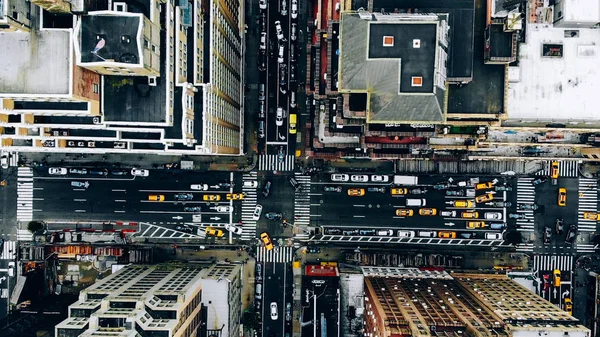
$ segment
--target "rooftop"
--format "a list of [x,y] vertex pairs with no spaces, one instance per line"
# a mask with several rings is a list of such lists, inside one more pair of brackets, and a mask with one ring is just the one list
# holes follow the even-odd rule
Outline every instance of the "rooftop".
[[44,30],[46,31],[24,32],[0,32],[0,80],[0,95],[9,94],[54,95],[66,95],[70,93],[70,86],[72,66],[70,42],[71,38],[71,32],[60,30]]
[[156,78],[156,86],[149,86],[147,77],[131,76],[104,76],[103,95],[104,120],[107,122],[130,122],[153,123],[166,123],[166,105],[168,101],[166,93],[166,83],[162,76]]
[[[433,15],[426,16],[402,15],[382,15],[363,12],[359,13],[343,13],[340,26],[341,46],[339,79],[341,91],[369,92],[368,123],[413,122],[419,121],[428,122],[439,122],[444,120],[442,106],[444,91],[435,85],[435,67],[438,23],[441,18]],[[360,17],[369,17],[369,21]]]
[[[518,73],[520,78],[519,82],[509,82],[508,99],[508,115],[510,119],[525,119],[551,121],[582,120],[599,120],[596,95],[600,90],[600,32],[592,29],[580,29],[576,38],[565,37],[565,30],[545,25],[532,24],[528,23],[526,27],[527,35],[527,43],[520,44]],[[551,41],[553,46],[548,44],[544,47],[545,41]]]
[[[80,35],[81,51],[81,63],[94,62],[101,62],[105,60],[113,60],[114,62],[136,64],[140,62],[138,36],[142,28],[143,17],[141,14],[129,13],[117,13],[120,15],[105,15],[107,14],[86,15],[81,17],[81,31]],[[97,51],[97,53],[92,53],[103,38],[104,42],[104,46]]]

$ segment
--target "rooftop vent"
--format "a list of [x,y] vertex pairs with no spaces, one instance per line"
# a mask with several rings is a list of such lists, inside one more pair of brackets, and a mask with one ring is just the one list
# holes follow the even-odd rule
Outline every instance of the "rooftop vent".
[[413,48],[420,48],[421,44],[421,43],[420,39],[413,39]]
[[156,86],[157,84],[157,78],[154,76],[150,76],[152,77],[148,77],[148,85],[151,86]]
[[113,5],[113,10],[119,12],[127,12],[127,3],[123,2],[114,2]]
[[394,36],[384,36],[383,39],[383,46],[386,47],[393,47],[394,45]]
[[422,87],[422,77],[418,76],[414,76],[412,77],[411,78],[411,85],[414,87]]

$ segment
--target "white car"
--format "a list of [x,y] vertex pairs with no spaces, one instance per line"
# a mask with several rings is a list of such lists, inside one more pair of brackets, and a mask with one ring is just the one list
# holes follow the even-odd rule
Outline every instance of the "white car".
[[389,176],[383,175],[372,175],[371,177],[371,181],[374,182],[388,182],[389,180]]
[[351,177],[351,181],[354,182],[368,182],[369,180],[369,176],[367,175],[352,175]]
[[134,176],[141,176],[145,177],[149,176],[149,171],[144,169],[133,168],[131,171],[131,175]]
[[271,319],[273,320],[277,320],[278,318],[278,311],[277,304],[276,302],[272,302],[270,305],[270,311]]
[[230,206],[216,206],[215,209],[217,212],[224,213],[230,213],[228,212],[232,211],[232,207]]
[[286,16],[287,14],[287,1],[285,0],[281,0],[281,12],[280,12],[282,16]]
[[280,64],[284,62],[284,49],[285,51],[284,45],[280,45],[278,49],[278,63],[280,63]]
[[254,180],[250,181],[244,181],[243,183],[243,187],[252,188],[257,188],[258,186],[258,181]]
[[283,109],[281,108],[277,108],[276,119],[276,125],[278,126],[282,126],[283,124]]
[[266,43],[267,39],[266,32],[262,32],[261,34],[260,43],[260,49],[262,50],[266,50]]
[[192,184],[190,187],[190,189],[195,190],[200,190],[205,191],[209,189],[209,188],[208,184]]
[[295,41],[297,37],[297,24],[292,22],[291,29],[290,37],[292,41]]
[[257,204],[253,213],[252,218],[254,220],[259,220],[263,209],[262,205],[258,204]]
[[413,231],[399,230],[397,236],[399,237],[403,237],[410,238],[415,237],[415,232]]
[[234,234],[241,235],[242,233],[242,229],[241,227],[237,227],[231,224],[226,224],[224,228]]
[[490,240],[502,240],[502,234],[500,233],[486,233],[485,235],[485,239]]
[[277,35],[278,40],[283,40],[284,38],[283,32],[282,29],[281,22],[279,21],[275,21],[276,37]]
[[259,0],[259,8],[262,9],[266,9],[267,7],[267,0]]
[[347,182],[349,179],[349,175],[345,174],[333,174],[331,175],[331,179],[332,181],[341,182]]
[[67,169],[65,168],[49,168],[48,173],[51,175],[66,175],[67,173]]
[[8,158],[8,154],[2,154],[1,159],[1,165],[2,169],[8,169],[9,165]]
[[298,14],[298,5],[297,0],[292,0],[291,5],[291,17],[294,19],[296,19]]
[[485,219],[494,220],[501,220],[502,218],[502,213],[498,212],[486,212],[484,215]]

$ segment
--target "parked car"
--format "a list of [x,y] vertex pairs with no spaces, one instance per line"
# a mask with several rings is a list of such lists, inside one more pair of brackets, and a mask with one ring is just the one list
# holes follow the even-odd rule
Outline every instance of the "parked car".
[[543,240],[545,244],[549,244],[551,239],[552,233],[552,229],[551,231],[550,227],[546,226],[545,228],[544,226]]
[[335,173],[331,175],[331,180],[337,182],[345,182],[349,181],[350,178],[348,174],[345,174]]
[[266,9],[267,7],[267,0],[259,0],[259,8],[262,9]]
[[359,235],[375,235],[376,233],[377,232],[373,229],[362,229],[364,230],[359,230]]
[[120,176],[124,176],[130,173],[131,172],[119,170],[114,170],[110,172],[111,175]]
[[291,312],[291,303],[288,302],[286,305],[286,321],[291,321],[292,317]]
[[233,210],[232,206],[227,205],[223,206],[224,205],[220,205],[215,207],[215,210],[220,213],[228,213],[232,211]]
[[195,190],[200,190],[205,191],[209,189],[209,188],[208,184],[192,184],[191,186],[190,184],[190,189]]
[[54,168],[52,167],[48,169],[48,173],[51,175],[66,175],[67,173],[67,169],[65,168]]
[[371,186],[373,187],[368,187],[367,190],[369,192],[381,193],[385,193],[386,191],[385,187],[379,187]]
[[87,189],[89,186],[90,185],[88,181],[72,181],[71,184],[71,186],[79,188],[83,188]]
[[201,207],[197,206],[194,206],[190,207],[184,207],[184,212],[201,212]]
[[88,173],[87,169],[84,168],[80,169],[76,168],[73,168],[69,169],[69,171],[70,174],[75,174],[84,175]]
[[352,175],[350,178],[351,181],[354,182],[368,182],[369,180],[369,176],[367,175]]
[[486,233],[485,235],[485,239],[490,240],[502,240],[502,234],[500,233]]
[[281,11],[280,12],[282,16],[286,16],[287,14],[287,1],[285,0],[281,0],[281,8],[280,6]]
[[353,229],[355,230],[345,230],[341,233],[344,235],[350,236],[351,235],[356,235],[360,232],[359,231],[358,229]]
[[463,190],[447,190],[446,193],[447,196],[463,196],[465,195],[465,191]]
[[106,169],[93,169],[89,171],[89,174],[94,175],[107,176],[108,174],[108,170]]
[[194,197],[192,193],[178,193],[174,195],[174,198],[177,200],[192,200],[193,198]]
[[290,37],[292,41],[295,41],[297,37],[297,24],[292,22],[291,29]]
[[374,182],[388,182],[389,180],[389,176],[385,175],[372,175],[371,177],[371,181]]
[[324,230],[325,234],[336,235],[338,235],[342,233],[342,231],[340,229],[336,228],[327,228]]
[[131,171],[131,175],[134,176],[141,176],[145,177],[149,176],[149,171],[144,169],[133,168]]
[[325,186],[324,189],[325,192],[334,192],[341,193],[342,191],[342,187],[340,186]]

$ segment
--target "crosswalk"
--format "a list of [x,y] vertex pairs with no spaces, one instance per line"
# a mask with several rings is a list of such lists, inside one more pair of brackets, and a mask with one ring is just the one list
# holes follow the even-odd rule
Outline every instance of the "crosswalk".
[[9,152],[1,151],[1,155],[4,156],[6,153],[8,156],[8,163],[9,167],[14,167],[18,166],[19,156],[18,152]]
[[596,232],[597,221],[593,220],[587,220],[583,218],[583,212],[597,212],[598,196],[598,188],[596,179],[581,178],[579,181],[579,191],[578,218],[578,232]]
[[[559,177],[578,177],[579,173],[579,161],[569,160],[571,161],[558,161],[559,165]],[[537,172],[536,175],[546,176],[550,176],[550,169],[552,161],[544,161],[542,170]]]
[[303,186],[295,193],[294,204],[294,223],[297,229],[297,232],[294,237],[298,240],[306,239],[310,238],[305,228],[310,226],[310,183],[311,179],[310,176],[303,175],[300,173],[295,173],[295,179]]
[[[535,186],[531,185],[534,178],[518,178],[517,183],[517,204],[531,204],[535,203]],[[535,223],[534,222],[534,214],[533,210],[525,210],[517,209],[517,214],[524,214],[526,218],[524,219],[517,219],[516,223],[518,231],[524,231],[533,232]]]
[[288,155],[284,156],[284,160],[280,162],[279,156],[275,154],[271,154],[269,155],[259,155],[259,159],[258,168],[259,171],[293,171],[295,166],[295,159],[294,155]]
[[166,238],[170,239],[183,238],[201,238],[205,237],[204,230],[198,230],[197,226],[192,226],[195,230],[194,232],[188,233],[165,227],[148,223],[139,222],[140,230],[132,235],[137,237],[158,238]]
[[[241,207],[241,220],[243,224],[242,227],[242,232],[241,236],[242,240],[252,240],[256,238],[257,224],[257,220],[253,220],[252,216],[257,204],[257,188],[247,187],[243,187],[242,190],[246,197],[242,200]],[[257,172],[252,172],[243,174],[242,179],[244,182],[249,181],[257,181]]]
[[573,256],[563,255],[534,255],[533,264],[533,269],[537,271],[546,271],[553,270],[557,269],[563,272],[567,271],[571,271],[573,268]]
[[19,167],[17,174],[17,213],[16,220],[22,222],[28,222],[33,220],[33,170],[28,167]]
[[14,260],[16,259],[17,249],[17,242],[15,241],[4,241],[2,245],[2,249],[0,257],[0,260]]
[[289,263],[294,260],[294,247],[282,246],[276,246],[273,250],[268,251],[262,246],[258,246],[256,252],[257,262],[270,262]]
[[25,229],[17,229],[17,240],[20,241],[33,241],[34,239],[33,235],[29,230]]

